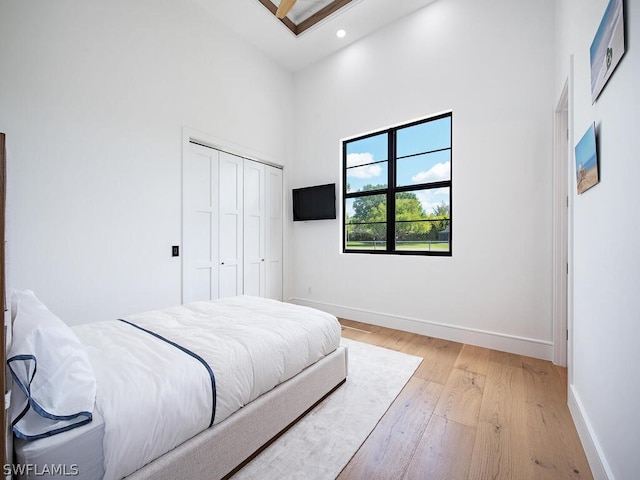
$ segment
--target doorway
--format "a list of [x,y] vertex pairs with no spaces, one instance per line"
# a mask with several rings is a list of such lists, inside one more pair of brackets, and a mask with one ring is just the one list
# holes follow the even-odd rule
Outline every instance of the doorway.
[[555,110],[554,123],[553,197],[553,346],[553,363],[566,368],[568,361],[569,330],[568,325],[569,288],[569,192],[568,188],[569,180],[570,155],[569,144],[569,83],[567,80]]

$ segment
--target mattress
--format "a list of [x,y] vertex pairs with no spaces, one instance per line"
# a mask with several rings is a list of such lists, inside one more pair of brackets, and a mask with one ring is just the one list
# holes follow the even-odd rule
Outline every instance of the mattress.
[[[15,456],[14,461],[18,479],[32,478],[37,476],[36,467],[41,473],[45,467],[51,470],[61,464],[63,470],[60,475],[47,475],[46,478],[52,479],[69,477],[83,479],[99,479],[104,477],[103,456],[103,450],[104,422],[102,416],[98,410],[94,410],[92,422],[72,430],[34,441],[27,441],[17,438],[14,441]],[[28,471],[26,466],[32,465],[33,471]]]
[[[81,478],[123,478],[211,425],[221,422],[243,407],[335,350],[339,346],[340,328],[335,317],[314,309],[253,297],[234,297],[213,302],[202,302],[132,315],[119,322],[101,322],[73,327],[74,331],[88,350],[98,386],[93,422],[76,429],[33,442],[16,441],[17,461],[22,464],[40,464],[39,459],[58,458],[71,469],[75,465]],[[159,342],[147,330],[186,348],[206,361],[213,373],[215,395],[211,400],[207,385],[210,380],[203,368],[179,363],[193,361],[175,348],[165,345],[160,353],[148,351],[146,345]],[[160,371],[151,374],[153,379],[132,387],[128,382],[136,378],[136,369],[146,370],[149,364],[159,364],[166,360]],[[195,393],[184,393],[185,377],[195,371]],[[117,337],[122,334],[132,335],[128,345],[119,350]],[[176,392],[167,394],[166,383],[181,386]],[[160,401],[162,414],[147,406]],[[119,407],[121,403],[130,403],[123,414]],[[206,412],[213,407],[213,414],[210,420]],[[137,358],[128,358],[133,350]]]

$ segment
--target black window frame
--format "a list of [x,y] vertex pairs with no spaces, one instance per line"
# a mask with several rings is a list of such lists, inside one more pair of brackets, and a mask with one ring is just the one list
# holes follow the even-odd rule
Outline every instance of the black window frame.
[[[453,256],[453,120],[453,112],[449,111],[429,117],[348,139],[342,142],[342,164],[343,168],[342,201],[342,252],[348,254],[399,255],[408,255],[449,257]],[[427,190],[441,188],[449,188],[449,249],[445,251],[437,250],[396,250],[396,234],[395,203],[397,193]],[[439,149],[413,154],[402,158],[433,153],[450,149],[450,170],[449,180],[397,186],[396,175],[398,158],[396,156],[396,139],[398,130],[443,119],[450,118],[450,143],[448,148]],[[349,168],[358,168],[356,167],[347,167],[347,144],[386,133],[388,150],[387,167],[387,187],[382,189],[351,192],[347,192],[347,176]],[[374,195],[386,195],[386,249],[367,249],[347,248],[347,200],[366,197]]]

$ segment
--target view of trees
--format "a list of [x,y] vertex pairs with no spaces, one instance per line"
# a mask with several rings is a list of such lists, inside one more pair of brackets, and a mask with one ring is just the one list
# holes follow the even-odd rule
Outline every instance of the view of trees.
[[[416,194],[412,192],[401,192],[396,194],[396,205],[395,220],[396,230],[395,234],[396,242],[411,241],[433,241],[444,240],[440,234],[449,226],[450,210],[448,205],[443,203],[434,208],[432,212],[426,212]],[[374,194],[372,195],[355,198],[353,202],[353,214],[347,217],[348,242],[384,241],[386,237],[387,204],[386,206],[386,194]],[[385,189],[386,185],[365,185],[361,191],[369,191]]]

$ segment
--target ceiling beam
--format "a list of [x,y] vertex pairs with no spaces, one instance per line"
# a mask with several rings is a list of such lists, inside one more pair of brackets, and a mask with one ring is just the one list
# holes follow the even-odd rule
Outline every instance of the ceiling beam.
[[280,19],[285,18],[294,6],[296,2],[296,0],[282,0],[279,5],[276,11],[276,17]]
[[[279,19],[289,30],[297,36],[315,25],[342,8],[354,0],[334,0],[320,10],[298,24],[296,24],[287,17]],[[275,16],[278,8],[271,0],[257,0]]]

